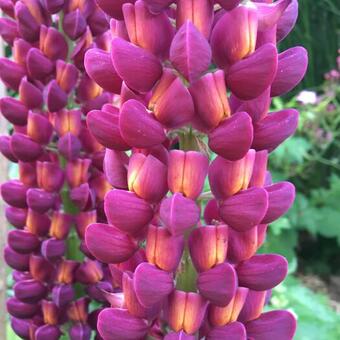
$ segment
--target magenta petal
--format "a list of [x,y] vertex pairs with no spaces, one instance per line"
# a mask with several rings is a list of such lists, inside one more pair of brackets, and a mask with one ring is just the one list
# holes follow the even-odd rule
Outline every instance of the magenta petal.
[[257,123],[254,127],[254,138],[253,142],[252,147],[257,150],[267,150],[270,152],[280,145],[280,144],[294,133],[297,127],[298,123],[299,116],[299,112],[293,109],[287,109],[280,111],[271,113],[263,119]]
[[6,246],[3,254],[5,262],[12,268],[19,271],[25,271],[29,270],[29,255],[27,254],[22,254],[15,251],[11,248],[8,246]]
[[112,224],[121,230],[127,233],[134,234],[139,231],[152,220],[154,214],[151,205],[131,192],[116,189],[111,191],[105,196],[104,209],[109,223]]
[[27,136],[23,134],[19,133],[16,133],[12,135],[11,143],[11,147],[14,154],[18,159],[24,162],[29,162],[37,160],[43,153],[43,149],[40,144],[37,143]]
[[268,43],[259,48],[247,58],[239,61],[232,65],[226,73],[227,84],[231,91],[239,98],[245,100],[253,99],[259,96],[270,86],[274,79],[277,71],[278,59],[277,50],[275,45]]
[[222,307],[227,306],[236,293],[237,283],[237,276],[233,266],[227,263],[223,263],[217,265],[211,269],[203,272],[199,274],[197,281],[197,286],[200,294],[208,300],[215,305]]
[[165,9],[172,3],[175,1],[173,0],[144,0],[144,1],[147,5],[150,12],[154,14],[157,14],[161,12]]
[[11,206],[18,208],[25,208],[27,207],[26,200],[26,194],[28,189],[23,183],[18,180],[11,180],[6,182],[1,185],[1,194],[2,198],[5,202]]
[[127,260],[136,252],[138,248],[131,238],[126,234],[123,233],[118,229],[112,226],[100,223],[95,223],[89,225],[86,230],[85,237],[86,245],[93,256],[94,256],[99,260],[104,263],[118,263],[123,262]]
[[281,310],[264,313],[257,319],[247,323],[246,326],[247,334],[248,336],[257,340],[270,340],[274,339],[279,340],[289,340],[293,339],[296,329],[296,319],[290,312]]
[[63,240],[59,240],[54,238],[50,238],[45,240],[44,240],[41,245],[41,253],[44,257],[50,261],[54,261],[58,260],[63,256],[65,255],[66,251],[66,242]]
[[67,103],[68,98],[67,95],[61,88],[55,80],[52,80],[48,85],[45,90],[46,103],[49,111],[51,112],[58,111],[65,107]]
[[141,263],[136,269],[134,275],[134,287],[136,295],[140,303],[145,307],[150,307],[156,304],[161,302],[171,293],[174,288],[173,274],[159,269],[155,266],[151,264],[147,263]]
[[211,50],[208,42],[205,38],[190,21],[186,21],[180,28],[173,39],[170,49],[170,60],[175,68],[190,82],[197,80],[202,73],[208,69],[211,59]]
[[112,42],[112,47],[111,56],[115,70],[118,74],[125,82],[132,89],[137,91],[146,93],[151,89],[162,74],[162,67],[160,61],[153,54],[126,41],[120,38],[115,38]]
[[32,83],[28,81],[28,80],[25,76],[21,81],[19,87],[19,97],[21,102],[29,109],[34,109],[39,108],[42,106],[43,102],[43,96],[41,90],[36,86]]
[[0,108],[1,112],[8,121],[13,124],[22,126],[27,124],[28,110],[24,104],[20,101],[14,98],[10,97],[4,97],[0,99]]
[[181,331],[174,333],[176,332],[169,333],[165,335],[164,340],[194,340],[196,339],[195,335],[189,335],[184,332],[185,331]]
[[17,92],[22,78],[26,75],[25,70],[23,66],[18,64],[17,63],[5,58],[0,58],[0,78],[5,85]]
[[105,154],[103,165],[104,171],[106,178],[110,184],[114,187],[118,189],[128,189],[127,176],[127,169],[129,158],[124,152],[114,151],[115,150],[106,149]]
[[13,226],[20,229],[24,227],[26,223],[27,211],[27,209],[18,208],[10,206],[7,206],[5,210],[5,215],[8,222]]
[[69,303],[75,299],[75,292],[72,284],[58,284],[60,285],[56,285],[53,287],[51,297],[53,302],[59,307],[64,307],[69,304]]
[[296,86],[298,85],[305,75],[308,65],[308,53],[306,49],[302,47],[298,46],[289,49],[283,52],[278,55],[278,67],[277,72],[271,87],[271,97],[280,96],[292,90]]
[[160,216],[165,225],[170,232],[174,236],[182,235],[187,229],[189,229],[198,223],[200,216],[200,210],[194,201],[190,199],[185,197],[181,193],[176,193],[170,197],[163,200],[160,207]]
[[155,104],[153,108],[156,117],[165,127],[169,128],[173,128],[180,127],[189,122],[193,117],[195,113],[193,101],[191,96],[188,90],[184,85],[182,81],[178,78],[176,78],[161,96]]
[[99,143],[108,148],[120,151],[128,150],[130,148],[128,144],[124,141],[121,135],[119,127],[119,114],[118,110],[112,107],[112,109],[103,111],[97,110],[93,110],[89,112],[86,118],[87,125],[91,133],[96,139]]
[[247,153],[251,146],[253,138],[253,127],[251,117],[245,112],[237,112],[229,118],[224,120],[220,125],[209,134],[209,146],[212,151],[225,158],[232,161],[238,160],[244,157]]
[[11,147],[11,137],[9,136],[3,135],[1,136],[0,137],[0,150],[1,154],[9,160],[14,163],[18,163],[18,159],[17,158],[14,154]]
[[40,245],[40,241],[38,237],[36,235],[24,230],[11,230],[8,234],[8,245],[14,250],[20,253],[27,254],[28,254],[36,250]]
[[263,310],[265,303],[267,292],[268,291],[259,291],[249,290],[244,304],[238,318],[239,321],[245,324],[247,322],[251,320],[257,319],[261,314]]
[[255,3],[257,8],[258,20],[258,31],[265,31],[270,29],[275,26],[289,5],[291,4],[292,0],[279,0],[274,3]]
[[292,1],[285,11],[282,15],[277,24],[277,42],[279,42],[285,38],[294,27],[298,17],[298,0],[292,0]]
[[39,305],[37,304],[29,304],[21,301],[13,297],[9,299],[8,299],[6,303],[7,310],[9,314],[17,318],[21,319],[25,319],[32,318],[39,310]]
[[114,340],[121,339],[123,334],[124,340],[134,340],[143,338],[147,334],[148,328],[147,321],[133,316],[126,310],[117,308],[106,308],[99,313],[97,326],[99,333],[105,340]]
[[64,135],[60,137],[57,143],[57,147],[59,152],[66,160],[71,161],[76,160],[79,156],[81,151],[82,145],[78,137],[75,136],[71,133],[69,132]]
[[121,89],[122,81],[115,70],[112,63],[111,58],[109,53],[97,48],[93,48],[86,52],[84,60],[84,64],[86,71],[91,78],[101,87],[105,90],[114,93],[119,94]]
[[239,264],[236,269],[240,285],[257,291],[262,291],[274,288],[276,286],[286,277],[288,269],[288,263],[286,259],[282,256],[274,254],[268,254],[264,255],[256,255],[249,259]]
[[219,4],[220,4],[221,7],[226,10],[230,10],[236,7],[242,1],[240,0],[216,0],[215,2]]
[[30,303],[34,303],[38,302],[43,298],[44,298],[47,292],[47,287],[41,282],[37,280],[31,279],[33,280],[23,280],[16,283],[13,288],[14,292],[16,298],[23,302]]
[[132,99],[124,103],[121,108],[120,118],[119,121],[120,131],[124,140],[130,145],[139,148],[148,148],[162,143],[166,138],[162,124],[155,119],[146,109],[142,103]]
[[213,328],[208,334],[206,339],[209,340],[219,340],[223,339],[238,340],[245,340],[247,339],[247,335],[246,330],[244,326],[241,322],[233,322],[226,325],[227,326],[217,327]]
[[273,222],[287,212],[293,203],[295,196],[295,189],[294,185],[288,182],[282,182],[269,186],[265,188],[268,194],[268,209],[266,214],[261,223],[265,223],[264,224]]
[[252,119],[254,123],[262,119],[268,113],[270,106],[271,102],[270,93],[271,89],[269,86],[262,94],[254,99],[245,101],[241,101],[236,97],[232,95],[230,99],[230,102],[234,112],[244,111],[248,113]]
[[86,19],[80,11],[81,10],[77,9],[75,10],[65,14],[63,18],[63,21],[62,26],[64,31],[70,39],[75,40],[85,33],[87,25]]
[[32,78],[41,79],[43,79],[53,72],[54,66],[54,64],[46,57],[43,54],[39,49],[35,48],[31,48],[27,54],[26,59],[27,71],[28,69],[29,74]]
[[246,231],[257,225],[261,222],[267,211],[268,207],[268,193],[262,188],[250,188],[239,193],[223,201],[220,207],[220,214],[224,222],[239,232]]

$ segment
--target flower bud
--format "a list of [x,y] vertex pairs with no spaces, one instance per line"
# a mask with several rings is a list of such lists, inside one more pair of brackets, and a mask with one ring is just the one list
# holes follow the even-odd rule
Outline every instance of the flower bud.
[[69,330],[69,332],[70,340],[89,340],[91,337],[91,329],[88,325],[81,323],[77,323],[73,325],[72,326]]
[[187,293],[179,290],[175,290],[169,297],[167,315],[167,319],[170,326],[173,330],[177,332],[183,330],[189,334],[194,334],[200,327],[202,323],[206,310],[208,303],[203,297],[196,293]]
[[93,211],[88,211],[80,212],[76,215],[74,216],[74,220],[75,226],[78,236],[82,239],[84,239],[85,235],[85,231],[87,226],[92,223],[95,223],[97,219],[97,214],[96,210],[91,210]]
[[75,40],[85,33],[87,24],[85,18],[82,14],[79,9],[74,10],[76,11],[72,11],[64,15],[62,26],[64,31],[71,40]]
[[19,96],[20,100],[28,109],[32,109],[41,108],[41,107],[43,103],[43,97],[41,89],[39,88],[29,81],[28,81],[27,77],[24,77],[21,81],[19,87],[18,92],[19,90]]
[[25,105],[21,103],[22,102],[18,100],[11,97],[4,97],[0,99],[0,108],[1,112],[8,121],[13,124],[23,126],[27,124],[27,121],[28,111]]
[[206,226],[197,228],[192,231],[189,238],[189,248],[192,261],[195,267],[198,272],[203,272],[210,269],[216,265],[224,262],[226,258],[228,246],[228,227],[224,225],[219,225],[217,226]]
[[66,239],[71,227],[72,223],[73,223],[73,219],[71,215],[63,212],[61,211],[53,211],[51,219],[51,224],[49,233],[51,237],[61,240]]
[[24,162],[19,160],[18,164],[19,166],[19,178],[22,183],[27,186],[34,187],[38,186],[37,185],[37,178],[36,163],[32,162]]
[[41,22],[38,22],[26,4],[29,2],[18,1],[15,5],[15,17],[17,21],[18,29],[19,32],[24,39],[28,41],[33,42],[37,41],[39,37],[39,31]]
[[42,281],[48,281],[51,277],[51,275],[54,270],[54,266],[42,256],[38,255],[31,254],[30,258],[29,259],[29,267],[30,273],[35,280]]
[[173,193],[177,192],[181,192],[187,197],[195,200],[201,193],[207,173],[209,162],[207,157],[203,154],[199,152],[191,151],[186,152],[178,150],[174,150],[169,153],[168,176],[168,184],[170,189]]
[[67,315],[70,320],[74,322],[79,322],[86,323],[88,314],[88,309],[89,299],[90,298],[84,297],[70,303],[70,304],[67,309]]
[[277,42],[279,42],[285,38],[294,27],[298,17],[298,2],[297,0],[293,0],[286,9],[280,18],[277,24],[277,28],[276,33]]
[[0,18],[0,34],[3,40],[8,44],[12,46],[14,41],[19,35],[16,22],[10,19],[6,18]]
[[166,271],[171,272],[175,271],[181,259],[184,247],[184,240],[183,236],[173,236],[168,232],[166,228],[158,227],[150,225],[148,229],[148,232],[146,240],[146,255],[148,262],[156,265],[161,269]]
[[245,301],[244,305],[238,318],[240,322],[245,323],[251,320],[257,319],[261,314],[265,305],[266,291],[259,291],[249,290],[248,294]]
[[60,137],[68,133],[72,133],[74,136],[78,136],[80,132],[81,128],[81,111],[79,110],[62,110],[62,111],[55,114],[51,117],[52,123],[52,124]]
[[30,329],[31,325],[31,322],[28,320],[19,319],[14,317],[11,317],[11,327],[16,334],[20,337],[23,338],[29,338]]
[[43,0],[42,2],[44,7],[50,14],[54,14],[58,12],[63,8],[65,1],[66,0]]
[[80,154],[82,146],[80,140],[75,136],[71,133],[66,133],[66,134],[60,137],[57,144],[58,150],[61,155],[65,157],[66,160],[70,161],[74,160],[78,158]]
[[11,138],[12,137],[3,135],[4,136],[0,136],[0,150],[1,154],[9,160],[14,163],[16,163],[19,161],[13,153],[11,147]]
[[58,283],[69,284],[73,283],[75,274],[75,272],[79,264],[78,262],[71,260],[64,260],[64,259],[58,264],[56,276],[56,280]]

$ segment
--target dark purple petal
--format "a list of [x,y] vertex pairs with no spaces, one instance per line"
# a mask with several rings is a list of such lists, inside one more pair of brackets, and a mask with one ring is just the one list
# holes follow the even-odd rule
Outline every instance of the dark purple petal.
[[292,1],[280,18],[277,25],[277,31],[276,33],[277,37],[277,42],[279,42],[285,38],[294,27],[298,17],[298,0],[292,0]]
[[37,304],[29,304],[12,297],[8,299],[6,304],[7,310],[11,315],[17,318],[22,319],[27,319],[33,317],[39,310],[39,305]]
[[26,254],[30,253],[34,251],[40,246],[40,242],[39,238],[35,235],[25,230],[11,230],[8,234],[8,244],[11,248],[17,252],[21,253]]
[[47,293],[47,288],[42,282],[35,280],[23,280],[16,283],[13,288],[14,292],[16,298],[23,302],[30,303],[35,303],[39,302],[42,298],[44,298]]
[[243,324],[239,322],[233,322],[226,325],[227,326],[217,327],[213,328],[208,334],[207,336],[207,340],[219,340],[223,339],[238,340],[245,340],[247,339],[247,335],[246,330]]
[[10,97],[4,97],[0,99],[0,108],[1,112],[8,121],[13,124],[23,126],[27,124],[28,110],[24,104],[20,101],[14,98]]

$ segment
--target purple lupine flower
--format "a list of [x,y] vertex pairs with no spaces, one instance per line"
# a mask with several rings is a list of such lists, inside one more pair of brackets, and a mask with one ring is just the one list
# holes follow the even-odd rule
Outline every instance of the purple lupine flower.
[[[111,307],[99,312],[97,325],[100,336],[105,339],[138,339],[147,336],[168,339],[268,338],[275,335],[281,339],[292,339],[296,327],[294,317],[287,311],[262,313],[267,293],[284,279],[287,273],[287,261],[277,254],[255,255],[264,241],[268,224],[285,214],[294,201],[295,189],[289,182],[271,183],[267,170],[268,154],[295,132],[299,113],[292,109],[269,113],[271,98],[288,92],[303,78],[307,67],[307,52],[300,46],[278,53],[276,43],[284,38],[293,27],[297,16],[297,1],[282,0],[272,3],[257,1],[244,4],[239,1],[172,1],[138,1],[96,2],[112,18],[110,24],[112,39],[110,55],[97,47],[85,53],[85,68],[90,77],[105,90],[121,95],[113,103],[87,113],[87,124],[92,135],[106,148],[103,169],[112,189],[104,197],[104,210],[108,223],[91,223],[84,233],[87,249],[98,261],[109,264],[115,290],[103,293]],[[203,192],[208,179],[212,192]],[[210,162],[209,149],[218,155]],[[211,199],[203,212],[202,201]],[[83,187],[83,196],[89,197],[88,188]],[[202,212],[208,225],[204,225],[200,218]],[[176,30],[168,22],[175,22]]]

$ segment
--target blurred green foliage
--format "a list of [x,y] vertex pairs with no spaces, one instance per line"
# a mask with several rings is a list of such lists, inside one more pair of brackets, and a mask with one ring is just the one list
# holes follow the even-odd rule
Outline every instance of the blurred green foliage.
[[322,83],[324,73],[335,66],[337,51],[340,46],[340,0],[299,0],[299,16],[297,24],[293,31],[280,45],[281,50],[298,45],[302,45],[309,51],[309,67],[308,72],[303,81],[296,90],[295,93],[304,88],[312,88]]

